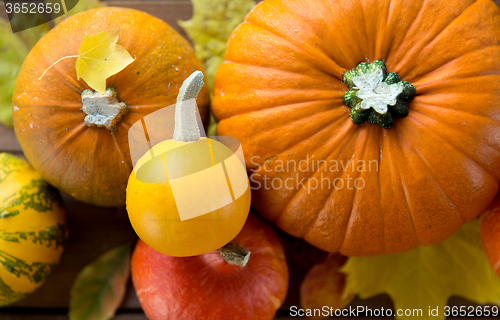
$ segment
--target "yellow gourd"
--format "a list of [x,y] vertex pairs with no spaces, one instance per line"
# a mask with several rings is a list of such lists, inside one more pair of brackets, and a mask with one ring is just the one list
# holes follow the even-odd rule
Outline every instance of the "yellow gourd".
[[234,151],[217,140],[201,137],[195,118],[196,110],[195,98],[203,83],[203,74],[197,71],[184,81],[177,99],[174,138],[158,143],[139,159],[129,179],[127,190],[127,209],[131,223],[137,234],[144,242],[157,251],[167,255],[180,257],[199,255],[220,248],[235,238],[242,228],[248,215],[250,206],[250,187],[244,165]]

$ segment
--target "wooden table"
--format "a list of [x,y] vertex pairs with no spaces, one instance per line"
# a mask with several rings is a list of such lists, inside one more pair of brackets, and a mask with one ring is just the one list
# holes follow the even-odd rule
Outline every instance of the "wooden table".
[[[67,320],[69,297],[69,291],[74,280],[83,267],[105,252],[128,241],[136,241],[137,238],[129,222],[125,208],[102,208],[77,202],[66,196],[62,196],[68,212],[68,224],[70,235],[65,252],[58,267],[46,283],[34,293],[23,300],[9,306],[0,309],[0,320]],[[192,15],[192,7],[189,0],[157,1],[124,1],[106,1],[108,5],[133,8],[145,11],[166,21],[186,38],[185,33],[179,27],[176,21],[189,19]],[[290,306],[300,306],[298,293],[301,281],[309,266],[305,263],[290,263],[290,285],[287,298],[282,307],[278,312],[277,320],[294,319],[289,314]],[[142,310],[130,281],[125,299],[117,313],[116,320],[147,320]],[[8,152],[17,156],[24,157],[13,130],[0,125],[0,152]],[[371,299],[365,300],[356,299],[350,304],[354,307],[359,305],[374,309],[382,308],[392,308],[392,303],[389,297],[384,294]],[[280,232],[283,240],[301,248],[310,248],[302,242]],[[450,305],[475,305],[467,301],[453,296],[450,300]],[[0,2],[0,17],[6,17],[3,2]],[[380,319],[380,317],[372,318],[366,317],[362,319]],[[494,1],[499,4],[500,0]]]

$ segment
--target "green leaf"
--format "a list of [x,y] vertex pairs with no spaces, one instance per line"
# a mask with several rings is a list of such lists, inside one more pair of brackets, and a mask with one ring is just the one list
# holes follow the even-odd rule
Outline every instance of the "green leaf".
[[[17,76],[23,62],[30,50],[43,35],[48,32],[48,26],[45,24],[13,34],[9,21],[0,17],[0,122],[9,127],[12,127],[12,96]],[[22,23],[20,18],[11,23]],[[14,17],[25,17],[22,15],[17,15]]]
[[[20,13],[14,15],[10,23],[13,27],[13,29],[23,29],[34,25],[38,25],[14,34],[26,45],[28,52],[49,30],[49,25],[45,22],[46,20],[42,13],[24,13],[20,12]],[[23,56],[21,62],[25,59]],[[10,33],[12,34],[12,30]]]
[[17,76],[22,64],[30,49],[29,44],[24,42],[20,35],[22,32],[28,40],[29,38],[30,31],[28,30],[14,34],[8,21],[0,17],[0,122],[9,127],[12,127],[12,96]]
[[84,268],[77,277],[71,289],[70,298],[69,316],[71,320],[106,320],[112,318],[124,298],[126,287],[130,274],[130,257],[131,245],[128,244],[114,249],[106,253]]
[[179,25],[183,28],[193,42],[197,56],[203,62],[206,73],[206,81],[212,90],[215,73],[219,66],[224,60],[224,55],[227,41],[232,32],[239,24],[243,22],[246,15],[255,5],[254,0],[191,0],[194,8],[192,20],[178,21]]
[[[477,220],[464,225],[456,234],[443,242],[432,246],[422,246],[408,252],[374,257],[351,257],[341,271],[347,274],[346,294],[357,293],[362,300],[385,292],[391,297],[396,309],[422,309],[422,315],[414,319],[424,319],[429,318],[429,308],[434,309],[438,306],[439,316],[431,319],[445,319],[444,315],[445,307],[450,296],[460,296],[480,304],[491,303],[498,303],[500,298],[500,280],[490,266],[483,250],[480,237],[479,224]],[[410,319],[414,317],[395,317],[401,319]]]

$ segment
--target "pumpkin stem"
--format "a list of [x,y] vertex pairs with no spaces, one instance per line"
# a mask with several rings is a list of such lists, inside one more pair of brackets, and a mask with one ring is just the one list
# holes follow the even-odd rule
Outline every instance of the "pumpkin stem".
[[185,142],[192,141],[196,141],[200,139],[200,132],[197,120],[197,111],[196,98],[203,85],[203,73],[200,71],[194,71],[183,83],[178,94],[175,113],[175,125],[173,139],[176,141],[181,141]]
[[84,120],[85,125],[89,127],[104,127],[111,131],[116,130],[118,124],[121,120],[123,115],[127,114],[129,111],[129,107],[124,102],[120,102],[117,98],[117,91],[113,88],[108,88],[103,95],[98,92],[94,92],[88,89],[83,91],[81,95],[83,106],[81,110],[87,114]]
[[250,256],[250,251],[238,244],[231,241],[223,247],[219,249],[221,257],[230,265],[244,266],[248,263]]
[[394,123],[396,118],[406,117],[408,114],[408,102],[412,99],[416,92],[415,87],[408,82],[401,80],[398,74],[394,72],[388,73],[385,63],[380,59],[369,64],[362,61],[355,69],[346,71],[343,75],[343,82],[346,83],[349,89],[343,97],[343,101],[347,106],[351,107],[351,120],[356,124],[361,124],[367,121],[373,124],[377,124],[383,128],[387,129],[391,128]]

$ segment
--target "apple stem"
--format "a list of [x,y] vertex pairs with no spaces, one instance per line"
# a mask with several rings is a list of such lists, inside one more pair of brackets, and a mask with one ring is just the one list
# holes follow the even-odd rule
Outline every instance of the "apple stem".
[[251,252],[239,244],[231,241],[227,244],[219,249],[221,257],[230,265],[235,265],[244,267],[248,263],[250,256]]
[[197,111],[196,98],[204,83],[203,80],[204,74],[200,71],[195,71],[184,81],[179,91],[176,104],[175,117],[175,125],[173,139],[177,141],[187,142],[192,141],[196,141],[200,139],[200,132],[197,120]]

